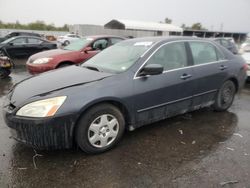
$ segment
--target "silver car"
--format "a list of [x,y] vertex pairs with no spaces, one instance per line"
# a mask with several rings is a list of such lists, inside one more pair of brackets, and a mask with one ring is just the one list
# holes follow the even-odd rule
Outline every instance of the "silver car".
[[57,43],[58,42],[62,45],[67,46],[71,42],[80,38],[81,38],[81,37],[75,34],[67,34],[63,36],[59,36],[57,39]]

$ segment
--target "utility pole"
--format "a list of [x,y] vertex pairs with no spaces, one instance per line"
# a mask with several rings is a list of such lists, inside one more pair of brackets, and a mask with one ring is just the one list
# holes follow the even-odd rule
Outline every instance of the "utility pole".
[[224,24],[222,22],[220,26],[220,31],[223,31]]

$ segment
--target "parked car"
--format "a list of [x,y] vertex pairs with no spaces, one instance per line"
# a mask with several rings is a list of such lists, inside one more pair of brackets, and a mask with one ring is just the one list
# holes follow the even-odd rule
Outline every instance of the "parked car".
[[5,36],[0,38],[0,43],[10,38],[20,36],[28,36],[41,37],[41,35],[37,33],[29,32],[12,32],[10,33]]
[[246,52],[250,52],[250,38],[248,38],[248,40],[247,38],[245,42],[241,44],[240,49],[242,52],[242,53]]
[[42,51],[58,48],[56,44],[40,38],[36,37],[22,36],[18,36],[20,37],[13,37],[4,41],[5,42],[0,43],[0,54],[7,55],[7,56],[12,58],[25,57],[29,57],[29,56]]
[[62,49],[51,50],[49,51],[39,53],[34,55],[29,58],[26,64],[28,70],[31,74],[35,74],[40,73],[54,69],[59,68],[70,65],[77,64],[81,63],[92,57],[102,50],[114,44],[123,40],[125,39],[120,37],[114,36],[89,36],[75,41],[70,44]]
[[247,62],[248,66],[247,75],[248,76],[247,80],[250,81],[250,51],[248,52],[244,52],[242,55],[243,59]]
[[233,38],[214,38],[213,40],[217,42],[230,51],[234,54],[238,54],[238,49],[235,43]]
[[78,35],[74,34],[65,34],[67,35],[57,37],[57,41],[62,45],[68,46],[66,45],[68,45],[73,41],[78,40],[76,39],[82,38]]
[[180,114],[199,109],[210,105],[217,111],[225,111],[232,105],[236,91],[240,90],[246,79],[246,63],[240,56],[236,56],[215,42],[202,39],[178,37],[174,38],[154,37],[127,40],[121,42],[101,52],[80,66],[72,66],[53,71],[30,78],[16,85],[10,93],[3,108],[6,123],[12,129],[13,137],[19,141],[41,149],[54,149],[71,148],[75,142],[84,151],[88,153],[98,153],[106,151],[116,145],[121,138],[125,129],[133,130],[138,127]]

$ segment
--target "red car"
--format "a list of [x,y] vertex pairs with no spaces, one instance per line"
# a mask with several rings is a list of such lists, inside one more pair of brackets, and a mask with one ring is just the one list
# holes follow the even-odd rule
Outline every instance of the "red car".
[[88,36],[75,41],[70,44],[62,49],[49,50],[32,55],[28,60],[26,64],[28,71],[32,74],[36,74],[70,65],[77,64],[81,63],[92,57],[102,50],[112,45],[125,39],[120,37],[114,36]]

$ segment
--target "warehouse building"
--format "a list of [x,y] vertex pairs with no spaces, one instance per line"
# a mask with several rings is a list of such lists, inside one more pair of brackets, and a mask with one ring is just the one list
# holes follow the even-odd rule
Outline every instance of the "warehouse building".
[[106,34],[111,35],[117,35],[127,37],[136,37],[157,36],[161,36],[178,35],[182,35],[183,29],[177,26],[170,24],[151,22],[134,21],[130,20],[121,20],[115,19],[117,20],[112,20],[104,25],[105,26],[91,25],[85,25],[87,24],[81,25],[76,25],[70,26],[70,32],[78,33],[78,34],[83,36],[92,35]]
[[98,25],[92,25],[82,24],[74,25],[70,26],[70,32],[76,33],[83,36],[104,34],[111,35],[116,35],[126,37],[132,37],[130,38],[136,37],[159,36],[179,35],[188,36],[194,36],[207,38],[216,37],[228,37],[233,38],[238,43],[240,43],[246,39],[248,33],[236,32],[213,31],[203,30],[196,30],[184,29],[184,30],[180,27],[171,24],[152,22],[136,21],[130,20],[114,19],[102,26]]

